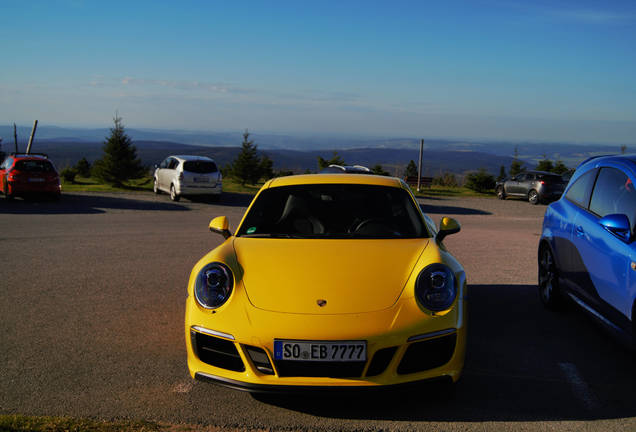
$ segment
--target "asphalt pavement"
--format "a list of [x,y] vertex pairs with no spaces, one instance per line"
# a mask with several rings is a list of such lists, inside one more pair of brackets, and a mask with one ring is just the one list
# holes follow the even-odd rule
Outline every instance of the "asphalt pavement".
[[254,397],[249,394],[190,380],[186,365],[183,322],[186,286],[191,268],[198,259],[223,240],[208,231],[208,223],[214,216],[227,215],[233,228],[237,226],[250,198],[239,194],[226,194],[220,203],[195,202],[185,199],[173,204],[165,194],[65,194],[60,202],[0,200],[0,413],[86,417],[102,419],[142,419],[176,424],[211,425],[232,429],[315,430],[636,430],[636,364],[634,357],[576,309],[556,313],[545,310],[539,302],[536,285],[536,251],[545,205],[533,206],[524,201],[471,198],[421,199],[422,208],[437,221],[443,216],[455,217],[462,225],[461,232],[446,239],[445,244],[466,268],[469,284],[469,339],[465,373],[452,396],[430,386],[404,392],[340,397]]

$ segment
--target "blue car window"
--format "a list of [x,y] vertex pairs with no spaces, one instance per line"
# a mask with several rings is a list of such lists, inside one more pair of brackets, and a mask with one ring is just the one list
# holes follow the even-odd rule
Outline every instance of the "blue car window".
[[623,214],[627,216],[630,222],[630,226],[633,227],[636,220],[636,190],[633,183],[626,174],[619,170],[614,168],[602,168],[599,174],[590,202],[590,211],[602,217],[612,214]]
[[568,190],[565,197],[570,201],[582,207],[587,209],[593,184],[595,179],[597,170],[593,169],[580,176]]

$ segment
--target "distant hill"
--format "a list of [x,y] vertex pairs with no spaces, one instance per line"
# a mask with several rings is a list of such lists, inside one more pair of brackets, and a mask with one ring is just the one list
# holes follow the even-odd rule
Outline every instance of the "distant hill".
[[[334,136],[301,136],[253,133],[251,137],[261,151],[268,154],[274,161],[275,169],[289,169],[300,172],[317,170],[317,156],[330,158],[334,148],[347,163],[371,166],[379,164],[393,174],[400,173],[410,160],[417,161],[419,153],[419,140],[411,138],[381,138]],[[441,139],[425,139],[424,147],[423,168],[425,175],[437,175],[446,171],[460,174],[467,171],[483,168],[494,174],[499,174],[499,166],[509,167],[516,148],[520,160],[529,168],[535,167],[538,161],[544,157],[554,161],[561,160],[569,167],[574,167],[591,155],[620,153],[620,146],[520,142],[487,142]],[[132,129],[125,129],[132,139],[144,164],[150,166],[161,161],[167,155],[180,153],[212,156],[222,165],[229,163],[236,157],[242,137],[240,132],[214,132]],[[77,129],[42,125],[38,127],[33,150],[49,153],[59,167],[75,164],[83,156],[92,162],[101,156],[101,147],[110,129]],[[12,126],[0,126],[0,137],[4,137],[2,150],[9,153],[14,147]],[[18,127],[19,150],[24,151],[31,131],[30,127]]]
[[[493,173],[498,173],[500,165],[509,166],[513,158],[502,156],[498,156],[483,152],[461,151],[425,150],[423,154],[423,175],[438,175],[444,172],[462,173],[466,171],[483,168]],[[134,144],[143,164],[150,167],[160,162],[168,155],[182,154],[203,155],[214,158],[220,166],[230,163],[240,151],[240,147],[208,147],[161,141],[135,141]],[[409,149],[365,148],[338,150],[339,156],[349,164],[359,164],[371,167],[376,164],[380,164],[393,175],[401,175],[404,168],[411,159],[417,161],[420,151]],[[47,153],[59,168],[72,165],[85,156],[91,163],[102,156],[102,143],[55,140],[36,140],[33,146],[32,152]],[[276,170],[292,170],[296,172],[316,171],[318,157],[330,158],[333,154],[333,150],[296,151],[292,150],[273,149],[261,151],[272,159]]]

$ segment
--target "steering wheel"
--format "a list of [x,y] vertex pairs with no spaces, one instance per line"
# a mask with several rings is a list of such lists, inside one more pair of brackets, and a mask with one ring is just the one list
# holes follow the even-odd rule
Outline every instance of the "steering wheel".
[[389,223],[384,219],[379,218],[370,218],[359,221],[361,222],[354,221],[354,223],[348,232],[354,233],[358,233],[372,227],[377,231],[383,233],[396,235],[400,235],[399,231],[397,231],[393,225]]

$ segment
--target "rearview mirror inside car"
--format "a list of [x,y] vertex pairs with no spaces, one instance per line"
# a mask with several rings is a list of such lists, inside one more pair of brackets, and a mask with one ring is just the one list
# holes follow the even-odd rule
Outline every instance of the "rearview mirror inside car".
[[209,227],[210,231],[220,234],[226,239],[232,235],[229,229],[229,224],[226,216],[219,216],[211,220]]

